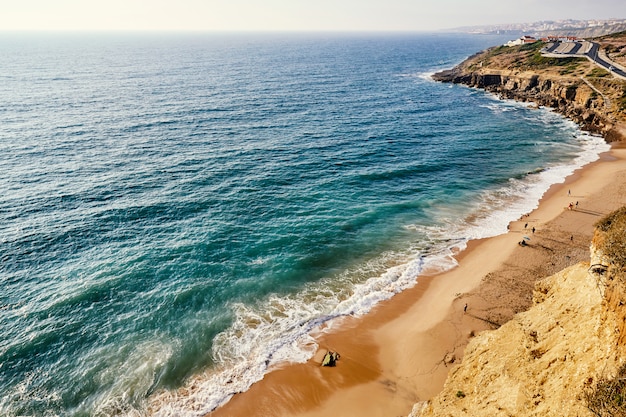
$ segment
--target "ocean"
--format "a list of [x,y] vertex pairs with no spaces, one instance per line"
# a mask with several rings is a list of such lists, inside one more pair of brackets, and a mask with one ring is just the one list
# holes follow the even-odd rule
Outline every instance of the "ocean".
[[419,283],[419,277],[455,267],[452,255],[470,240],[504,233],[509,222],[534,209],[545,190],[608,149],[603,140],[580,131],[574,123],[548,110],[498,99],[480,90],[433,82],[430,74],[453,66],[474,52],[509,40],[501,36],[455,34],[133,33],[2,33],[0,37],[0,334],[0,416],[199,416],[214,409],[282,363],[307,361],[317,348],[313,334],[332,329],[334,318],[364,315],[380,301]]

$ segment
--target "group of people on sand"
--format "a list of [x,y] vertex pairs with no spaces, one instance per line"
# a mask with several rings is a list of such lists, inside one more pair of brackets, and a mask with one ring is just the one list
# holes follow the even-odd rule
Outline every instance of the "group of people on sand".
[[[577,200],[574,204],[574,202],[570,202],[567,208],[569,210],[573,210],[574,208],[578,209],[579,202]],[[528,246],[527,239],[529,238],[525,238],[518,242],[519,245],[525,247],[523,246]],[[524,223],[524,229],[528,229],[528,223]],[[532,233],[534,234],[536,230],[535,227],[532,227]],[[528,214],[521,216],[520,220],[525,217],[528,217]],[[568,190],[568,196],[571,196],[571,190]],[[507,230],[509,230],[509,225],[507,225]],[[573,235],[571,239],[573,242]]]
[[[528,246],[527,240],[531,239],[525,236],[522,240],[517,243],[521,246]],[[528,229],[528,223],[525,223],[524,226],[524,230]],[[531,230],[533,234],[534,234],[536,230],[534,226],[533,226]]]
[[[579,202],[577,200],[575,204],[575,206],[573,202],[570,202],[568,206],[568,210],[572,210],[574,207],[574,205],[577,209],[578,207]],[[568,197],[571,196],[571,190],[568,190]]]

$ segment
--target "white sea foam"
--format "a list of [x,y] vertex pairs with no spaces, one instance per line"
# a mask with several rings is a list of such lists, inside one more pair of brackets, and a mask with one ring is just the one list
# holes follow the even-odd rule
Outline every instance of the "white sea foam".
[[[119,415],[123,409],[127,417],[138,417],[142,413],[137,409],[133,409],[129,404],[139,404],[143,402],[159,371],[169,359],[176,348],[175,342],[167,343],[159,339],[138,342],[131,351],[113,351],[108,345],[104,345],[92,354],[101,358],[110,364],[104,371],[99,373],[98,377],[101,383],[109,386],[109,390],[103,390],[93,397],[84,399],[75,412],[80,413],[92,413],[96,416],[102,416]],[[94,369],[84,369],[80,371],[86,374],[92,373]]]
[[221,369],[195,377],[182,389],[177,392],[161,392],[153,397],[149,408],[158,416],[189,416],[202,415],[224,404],[236,393],[244,391],[270,371],[286,363],[304,363],[313,356],[318,347],[311,334],[333,328],[334,319],[350,316],[358,316],[368,313],[373,306],[416,284],[416,277],[425,269],[449,269],[455,265],[451,250],[443,250],[430,256],[413,255],[408,261],[391,267],[381,274],[373,274],[366,280],[350,285],[350,280],[360,281],[354,276],[363,276],[380,268],[380,264],[389,262],[391,258],[397,258],[397,254],[384,254],[378,259],[362,265],[358,271],[348,271],[343,276],[311,285],[299,294],[288,296],[272,296],[259,306],[233,305],[236,317],[233,325],[215,338],[213,348],[213,355]]
[[417,78],[419,78],[423,80],[435,82],[434,81],[432,77],[437,71],[428,71],[426,72],[421,72],[416,74]]
[[46,377],[50,374],[46,371],[39,369],[25,374],[24,378],[17,384],[4,396],[0,398],[0,412],[4,413],[11,409],[11,404],[20,401],[44,402],[57,403],[61,398],[60,394],[53,390],[38,386],[37,379]]
[[419,72],[413,73],[402,73],[397,75],[398,77],[405,78],[413,78],[413,79],[417,78],[422,80],[435,82],[432,77],[435,74],[441,70],[430,70],[428,71]]
[[[312,334],[333,329],[337,319],[349,316],[361,316],[369,312],[375,305],[416,284],[418,275],[426,272],[435,273],[450,269],[456,265],[453,253],[464,248],[465,241],[461,239],[455,242],[441,243],[428,253],[418,252],[410,254],[386,253],[354,270],[345,272],[342,276],[327,279],[308,287],[300,293],[292,296],[273,296],[260,305],[252,307],[241,304],[232,305],[236,316],[234,324],[214,340],[213,355],[220,368],[203,375],[196,376],[182,389],[177,392],[161,392],[153,397],[149,408],[158,416],[195,416],[205,414],[224,404],[236,393],[245,391],[268,372],[286,363],[304,363],[313,356],[318,347]],[[381,274],[373,271],[379,271],[381,264],[398,263],[399,258],[405,261],[388,268]],[[358,276],[370,276],[361,282]]]
[[[495,95],[489,94],[487,97],[493,101],[490,103],[480,105],[480,107],[488,109],[494,113],[498,114],[513,111],[517,109],[525,109],[535,107],[535,103],[529,102],[525,102],[517,101],[510,99],[502,99]],[[533,120],[536,120],[536,114],[534,113],[532,114]],[[484,90],[476,88],[477,91],[484,93]],[[550,112],[545,112],[546,114],[550,114]]]

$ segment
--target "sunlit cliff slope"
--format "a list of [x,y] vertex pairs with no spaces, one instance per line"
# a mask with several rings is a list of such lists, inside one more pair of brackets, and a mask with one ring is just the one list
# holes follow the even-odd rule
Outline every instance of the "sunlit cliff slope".
[[466,349],[462,363],[451,371],[442,392],[431,401],[416,404],[411,416],[430,417],[456,416],[626,416],[626,206],[597,223],[595,234],[590,246],[590,260],[570,267],[537,283],[533,295],[533,306],[496,330],[482,332],[472,339]]

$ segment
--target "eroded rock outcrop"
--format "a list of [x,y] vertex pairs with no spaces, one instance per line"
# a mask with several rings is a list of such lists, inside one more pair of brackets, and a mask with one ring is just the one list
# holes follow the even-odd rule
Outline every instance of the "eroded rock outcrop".
[[463,84],[472,87],[480,88],[493,93],[502,98],[526,102],[532,102],[540,106],[549,107],[578,123],[585,130],[602,135],[609,141],[617,141],[626,139],[622,127],[615,119],[613,115],[607,112],[607,99],[593,89],[591,85],[582,78],[564,77],[552,77],[531,72],[520,72],[508,70],[484,69],[469,72],[464,64],[454,69],[436,73],[432,78],[438,81]]

